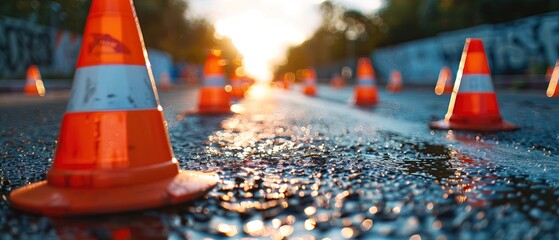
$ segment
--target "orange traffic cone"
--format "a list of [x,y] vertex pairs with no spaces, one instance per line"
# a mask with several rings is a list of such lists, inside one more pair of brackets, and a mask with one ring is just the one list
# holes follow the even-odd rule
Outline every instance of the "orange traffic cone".
[[284,79],[282,82],[282,86],[283,90],[289,90],[290,88],[291,83],[288,81]]
[[331,80],[330,85],[331,87],[335,89],[339,89],[344,88],[345,84],[345,82],[343,78],[342,78],[340,74],[335,74]]
[[230,94],[233,99],[239,99],[243,98],[245,93],[245,89],[243,89],[243,82],[244,72],[243,67],[239,66],[232,73],[231,80],[231,90]]
[[283,75],[283,89],[285,90],[289,90],[291,86],[291,82],[292,84],[295,80],[296,76],[293,72],[288,72]]
[[354,91],[356,105],[366,106],[375,105],[378,101],[378,93],[376,85],[375,73],[371,63],[368,58],[361,58],[358,60],[357,71],[357,84]]
[[436,85],[435,89],[435,93],[438,95],[449,94],[451,93],[453,89],[452,82],[452,77],[450,68],[444,65],[441,69]]
[[208,56],[204,68],[203,86],[200,90],[198,109],[198,114],[224,114],[231,113],[230,107],[231,107],[230,99],[229,95],[225,89],[226,82],[225,81],[224,70],[221,61],[221,51],[213,48]]
[[304,84],[303,89],[303,93],[308,96],[315,96],[316,94],[316,73],[314,69],[313,68],[309,68],[309,69],[304,70],[304,80],[303,78]]
[[387,90],[394,93],[402,91],[403,87],[402,76],[400,72],[396,70],[393,70],[391,73],[389,82],[388,82],[387,86]]
[[494,90],[489,67],[481,39],[471,38],[467,38],[454,88],[447,113],[445,119],[430,123],[430,128],[441,129],[448,129],[486,131],[513,130],[518,129],[518,127],[510,123],[503,120],[500,114],[496,97]]
[[53,164],[47,175],[47,180],[22,187],[11,192],[10,196],[13,207],[26,211],[50,215],[72,215],[95,214],[134,210],[155,207],[183,202],[203,194],[216,184],[218,180],[217,175],[191,171],[179,171],[179,165],[172,152],[164,120],[162,108],[159,104],[150,67],[146,65],[147,57],[134,9],[130,0],[93,0],[85,29],[81,50],[68,107],[63,119]]
[[39,69],[36,65],[32,65],[28,67],[26,80],[26,84],[24,88],[24,93],[27,95],[36,95],[41,96],[41,97],[45,95],[45,90],[43,82],[40,73]]
[[546,95],[549,97],[559,97],[559,83],[558,85],[559,79],[559,60],[557,60],[553,71],[550,78],[548,88],[546,92]]
[[162,72],[160,75],[159,79],[158,83],[159,82],[158,86],[161,91],[170,91],[172,87],[172,85],[169,74],[168,72]]

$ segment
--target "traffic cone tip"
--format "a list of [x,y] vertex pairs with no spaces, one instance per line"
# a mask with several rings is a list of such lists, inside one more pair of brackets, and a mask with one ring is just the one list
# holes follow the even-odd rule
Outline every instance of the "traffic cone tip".
[[470,38],[466,39],[466,49],[468,50],[464,51],[468,53],[468,54],[473,53],[484,53],[485,55],[485,51],[484,49],[482,40],[478,38]]
[[490,75],[490,70],[488,62],[484,48],[483,43],[481,39],[467,39],[465,44],[461,61],[459,69],[457,79],[459,78],[460,74],[485,74]]
[[112,1],[92,1],[83,36],[82,46],[78,60],[77,67],[81,67],[112,64],[140,65],[145,66],[148,62],[146,59],[147,53],[145,50],[143,41],[135,13],[130,0],[114,0]]

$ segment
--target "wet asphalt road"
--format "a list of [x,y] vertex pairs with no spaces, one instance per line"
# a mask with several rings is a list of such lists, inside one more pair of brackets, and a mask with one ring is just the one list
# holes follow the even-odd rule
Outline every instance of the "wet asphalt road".
[[111,239],[127,237],[148,239],[265,238],[341,239],[345,238],[380,239],[559,239],[559,129],[559,101],[532,93],[498,92],[503,118],[524,127],[516,132],[491,134],[439,131],[432,131],[427,128],[428,120],[445,117],[449,96],[436,96],[430,91],[405,91],[399,94],[391,94],[381,91],[381,102],[377,107],[364,109],[353,107],[347,103],[352,89],[334,90],[322,85],[316,98],[306,97],[294,91],[262,90],[235,106],[239,114],[209,117],[185,115],[185,110],[195,107],[196,91],[183,88],[159,95],[165,112],[174,153],[184,169],[218,171],[221,183],[204,197],[191,203],[147,211],[67,219],[47,218],[10,209],[8,195],[13,188],[44,179],[51,164],[60,121],[65,108],[67,93],[53,94],[43,99],[0,96],[0,239],[46,238],[59,239]]

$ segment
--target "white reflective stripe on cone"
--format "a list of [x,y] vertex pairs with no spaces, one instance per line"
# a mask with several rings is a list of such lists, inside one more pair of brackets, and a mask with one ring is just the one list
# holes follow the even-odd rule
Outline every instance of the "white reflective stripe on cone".
[[78,112],[106,110],[154,109],[158,107],[158,99],[154,92],[152,76],[148,73],[146,66],[126,65],[101,65],[99,66],[94,66],[78,68],[75,74],[71,97],[70,96],[67,112]]
[[316,81],[316,79],[312,78],[305,78],[304,81],[305,84],[310,85],[315,85]]
[[456,81],[460,82],[458,91],[462,93],[465,92],[494,92],[494,88],[492,83],[492,79],[490,75],[480,74],[465,74],[461,76],[462,77]]
[[376,86],[376,80],[374,78],[370,77],[359,77],[357,80],[356,84],[359,86]]
[[225,86],[225,79],[223,75],[210,75],[208,76],[204,76],[203,84],[204,86],[213,87],[220,87]]

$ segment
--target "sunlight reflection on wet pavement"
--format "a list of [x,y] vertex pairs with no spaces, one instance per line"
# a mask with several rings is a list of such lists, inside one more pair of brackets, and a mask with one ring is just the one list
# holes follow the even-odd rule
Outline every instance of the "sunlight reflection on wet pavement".
[[148,211],[73,219],[70,224],[59,220],[14,211],[8,207],[7,196],[15,187],[43,179],[51,163],[60,118],[65,102],[33,105],[23,109],[1,106],[0,123],[4,126],[0,132],[0,186],[2,197],[0,220],[2,228],[0,236],[8,238],[43,237],[107,239],[121,237],[161,239],[173,238],[208,239],[253,237],[279,239],[287,238],[314,239],[380,238],[391,239],[515,239],[524,238],[557,239],[559,232],[559,188],[546,179],[521,172],[522,166],[512,168],[464,152],[451,146],[428,142],[401,133],[384,130],[373,121],[354,117],[338,110],[339,106],[328,106],[328,102],[308,101],[295,93],[265,92],[261,90],[235,106],[237,114],[207,117],[182,114],[188,108],[194,106],[195,96],[185,96],[185,92],[175,92],[162,96],[174,151],[183,168],[218,172],[222,182],[203,198],[192,203]]

